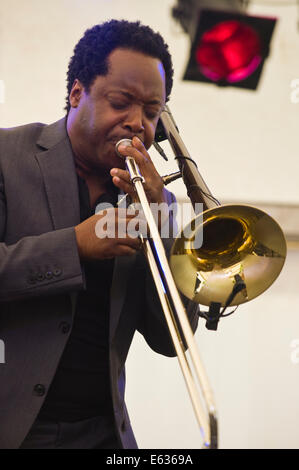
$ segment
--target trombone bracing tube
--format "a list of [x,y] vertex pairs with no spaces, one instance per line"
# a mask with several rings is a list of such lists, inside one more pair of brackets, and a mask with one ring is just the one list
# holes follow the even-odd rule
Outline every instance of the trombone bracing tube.
[[183,180],[187,189],[188,196],[190,199],[194,209],[197,202],[198,204],[200,201],[203,205],[203,211],[219,205],[221,204],[213,197],[204,180],[197,169],[195,162],[191,159],[187,149],[183,141],[180,136],[169,108],[165,106],[160,118],[164,128],[166,136],[178,161],[177,160]]

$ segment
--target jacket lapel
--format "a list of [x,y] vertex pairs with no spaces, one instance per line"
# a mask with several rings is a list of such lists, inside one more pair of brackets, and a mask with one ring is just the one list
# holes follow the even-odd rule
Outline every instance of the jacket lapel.
[[44,181],[50,211],[52,218],[53,225],[56,230],[76,225],[80,222],[80,213],[78,183],[71,145],[66,132],[65,125],[65,118],[55,123],[45,127],[37,143],[43,150],[39,153],[36,156]]

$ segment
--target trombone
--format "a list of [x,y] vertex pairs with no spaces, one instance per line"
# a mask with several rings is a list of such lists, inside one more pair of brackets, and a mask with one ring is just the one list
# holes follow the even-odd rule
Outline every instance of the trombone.
[[[186,237],[184,229],[176,239],[172,247],[169,262],[152,212],[143,187],[143,178],[134,159],[130,157],[125,157],[126,165],[147,223],[149,234],[148,239],[142,239],[144,250],[153,278],[172,340],[200,430],[202,435],[204,448],[214,449],[218,447],[217,416],[213,395],[206,372],[202,363],[190,324],[178,289],[188,298],[200,304],[209,306],[219,320],[227,306],[237,305],[252,299],[268,288],[280,273],[286,257],[286,242],[281,228],[269,215],[251,206],[239,205],[221,205],[212,195],[189,154],[179,134],[177,127],[167,105],[159,118],[161,123],[159,140],[168,139],[179,166],[179,171],[163,178],[165,185],[181,176],[187,188],[187,193],[196,212],[199,202],[203,205],[203,212],[197,215],[189,224]],[[203,235],[203,243],[199,248],[196,243],[199,229]],[[123,139],[116,144],[116,151],[122,158],[117,149],[121,143],[131,145],[131,139]],[[187,358],[185,344],[191,360]]]

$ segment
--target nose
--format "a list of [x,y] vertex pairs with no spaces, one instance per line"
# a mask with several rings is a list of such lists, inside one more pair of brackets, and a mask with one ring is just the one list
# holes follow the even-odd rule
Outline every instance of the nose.
[[123,124],[124,127],[132,133],[137,134],[143,134],[144,131],[143,114],[142,108],[138,106],[133,106],[129,111]]

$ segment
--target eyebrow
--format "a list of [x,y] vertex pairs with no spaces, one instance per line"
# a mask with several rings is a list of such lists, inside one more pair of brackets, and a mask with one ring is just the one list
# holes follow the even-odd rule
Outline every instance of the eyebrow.
[[[135,97],[132,93],[121,90],[116,90],[111,92],[112,93],[119,93],[130,99],[135,99]],[[152,100],[145,102],[145,104],[150,105],[158,105],[162,107],[163,105],[162,101],[158,99],[152,99]]]

